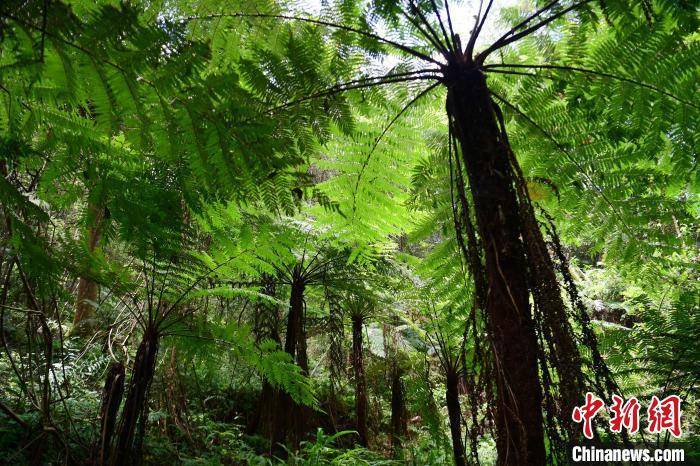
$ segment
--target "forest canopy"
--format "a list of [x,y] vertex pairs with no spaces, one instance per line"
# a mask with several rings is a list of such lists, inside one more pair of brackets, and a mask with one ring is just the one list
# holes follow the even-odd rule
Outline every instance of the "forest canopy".
[[141,464],[527,465],[570,464],[575,446],[680,450],[687,462],[700,461],[700,247],[699,99],[700,49],[697,2],[690,0],[154,0],[5,0],[0,9],[0,464],[124,465]]

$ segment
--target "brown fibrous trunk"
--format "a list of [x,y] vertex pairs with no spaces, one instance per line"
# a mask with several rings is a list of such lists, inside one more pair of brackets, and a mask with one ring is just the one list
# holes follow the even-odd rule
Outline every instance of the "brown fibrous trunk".
[[125,370],[122,363],[112,363],[108,369],[102,396],[102,400],[100,414],[100,433],[94,454],[94,464],[101,466],[108,465],[111,442],[124,390],[125,374]]
[[448,411],[448,416],[453,449],[454,460],[456,466],[466,466],[466,461],[461,429],[461,409],[459,399],[459,378],[455,369],[449,368],[446,374],[446,403]]
[[134,446],[142,444],[141,439],[135,439],[137,424],[141,421],[140,435],[144,434],[146,418],[148,389],[154,376],[159,343],[159,336],[155,328],[148,327],[145,331],[134,361],[131,378],[129,382],[126,397],[120,418],[117,439],[111,457],[110,465],[119,466],[137,463],[139,459],[140,451],[135,451]]
[[[296,445],[300,440],[306,424],[301,414],[302,408],[294,401],[290,395],[282,390],[278,390],[276,406],[273,423],[271,449],[279,451],[278,444],[282,444],[287,440]],[[293,361],[297,363],[306,364],[305,343],[301,345],[300,340],[305,337],[303,329],[304,301],[305,283],[295,272],[291,290],[290,301],[284,350],[291,356]]]
[[530,311],[526,252],[521,239],[520,212],[515,190],[515,178],[510,164],[509,153],[510,149],[499,128],[484,76],[480,71],[470,71],[457,76],[448,88],[447,109],[456,138],[459,142],[473,200],[478,231],[485,254],[485,268],[488,290],[485,310],[497,377],[497,390],[498,402],[496,419],[497,443],[500,464],[517,465],[545,464],[545,459],[542,402],[537,360],[538,348],[533,320]]

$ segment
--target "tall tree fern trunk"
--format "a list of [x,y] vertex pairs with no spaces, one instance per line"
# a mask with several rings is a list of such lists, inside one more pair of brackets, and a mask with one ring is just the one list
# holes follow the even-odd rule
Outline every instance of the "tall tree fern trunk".
[[[277,450],[277,444],[282,444],[289,439],[293,444],[297,444],[301,437],[304,426],[304,422],[300,415],[301,408],[288,394],[281,389],[278,394],[277,408],[275,414],[271,449]],[[303,323],[305,283],[297,273],[293,274],[284,350],[299,364],[299,352],[300,340],[303,336]]]
[[580,354],[576,345],[572,329],[568,322],[568,318],[553,263],[532,211],[528,209],[522,216],[524,225],[523,237],[527,246],[527,253],[531,269],[531,286],[534,301],[538,307],[542,317],[540,326],[544,339],[547,343],[550,356],[559,374],[559,399],[557,404],[545,391],[545,400],[550,416],[558,416],[570,439],[576,438],[578,427],[571,418],[571,413],[582,395],[584,385]]
[[363,340],[362,336],[363,322],[363,317],[355,314],[352,318],[352,364],[354,372],[355,382],[355,396],[356,426],[359,437],[360,445],[367,446],[368,433],[367,422],[367,393],[363,359]]
[[289,311],[287,321],[287,325],[285,343],[285,351],[292,356],[293,360],[297,361],[299,343],[302,332],[304,305],[304,301],[305,283],[300,279],[294,279],[291,290]]
[[[134,361],[131,378],[128,385],[127,394],[121,414],[116,442],[111,457],[110,465],[115,466],[120,466],[138,463],[141,451],[135,451],[134,445],[140,445],[142,439],[136,439],[136,430],[139,419],[145,431],[147,396],[149,387],[154,376],[159,343],[159,337],[155,328],[148,327],[145,331]],[[141,430],[140,435],[145,434]]]
[[118,410],[121,403],[124,389],[125,370],[123,364],[119,363],[112,363],[109,368],[105,380],[100,413],[100,435],[95,448],[93,463],[99,466],[103,466],[109,464],[109,456],[112,437],[118,414]]
[[300,319],[299,334],[297,345],[297,363],[301,369],[302,373],[307,376],[309,375],[309,364],[307,350],[307,335],[305,325],[305,319],[302,310],[302,318]]
[[496,367],[498,404],[496,417],[497,443],[500,464],[517,465],[545,464],[545,455],[542,410],[542,396],[538,374],[537,354],[538,348],[534,326],[530,311],[526,252],[522,242],[518,202],[514,186],[515,178],[510,165],[508,144],[501,134],[483,74],[477,71],[467,71],[456,77],[448,88],[447,111],[451,119],[455,136],[459,142],[473,200],[478,230],[485,253],[485,269],[488,289],[486,307],[487,322]]
[[461,429],[461,409],[459,401],[459,378],[457,372],[454,368],[450,368],[446,375],[446,402],[448,413],[455,465],[458,466],[466,466],[466,461]]

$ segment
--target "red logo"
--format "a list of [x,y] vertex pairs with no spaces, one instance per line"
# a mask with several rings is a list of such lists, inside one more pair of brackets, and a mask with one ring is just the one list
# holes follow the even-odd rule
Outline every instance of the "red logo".
[[572,418],[575,422],[579,423],[583,422],[583,428],[584,436],[589,439],[593,438],[592,420],[604,405],[603,401],[594,397],[594,396],[591,392],[587,392],[585,399],[586,401],[584,405],[580,407],[575,407],[572,413]]
[[[660,400],[657,396],[653,396],[647,410],[648,431],[653,434],[657,434],[667,431],[676,438],[680,437],[682,433],[681,424],[680,396],[672,395]],[[620,433],[624,427],[631,434],[638,433],[640,426],[639,414],[641,406],[636,397],[631,397],[626,401],[618,395],[612,395],[613,404],[608,409],[610,416],[609,424],[612,432]],[[603,401],[595,397],[591,392],[586,392],[585,403],[581,406],[575,407],[572,413],[572,419],[577,423],[583,423],[583,435],[589,439],[593,439],[593,419],[605,405]]]
[[612,414],[610,421],[610,427],[612,431],[618,433],[622,431],[622,427],[624,427],[628,430],[630,434],[634,434],[638,432],[639,428],[639,413],[641,406],[635,397],[632,397],[625,403],[623,398],[617,395],[613,395],[613,405],[609,407]]
[[680,405],[681,401],[679,396],[672,395],[660,400],[657,396],[653,396],[647,411],[648,415],[648,431],[653,434],[668,431],[676,438],[680,437],[681,433],[680,421],[681,415]]

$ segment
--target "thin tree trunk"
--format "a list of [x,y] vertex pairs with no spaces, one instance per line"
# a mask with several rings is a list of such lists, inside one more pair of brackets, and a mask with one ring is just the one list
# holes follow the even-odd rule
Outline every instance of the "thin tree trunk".
[[391,437],[392,447],[395,452],[401,447],[401,442],[407,433],[407,419],[405,402],[403,386],[401,378],[401,371],[395,361],[391,370],[392,385],[391,386],[392,395],[391,402]]
[[488,289],[486,308],[487,322],[497,375],[497,447],[500,464],[517,465],[545,464],[543,423],[541,407],[542,396],[538,374],[536,337],[529,305],[527,262],[521,238],[521,229],[518,204],[514,187],[515,179],[509,161],[509,147],[500,132],[483,74],[475,71],[463,75],[448,88],[447,110],[453,122],[455,135],[459,141],[473,199],[478,230],[485,252],[485,266]]
[[459,401],[459,379],[458,375],[454,369],[450,369],[446,375],[446,400],[453,450],[455,466],[466,466],[466,461],[461,430],[461,409]]
[[[79,279],[76,298],[76,310],[73,321],[73,328],[79,333],[89,330],[85,328],[84,322],[95,317],[95,304],[98,299],[99,286],[95,281],[82,275]],[[88,207],[91,224],[88,228],[87,233],[87,249],[90,254],[94,253],[96,250],[101,238],[101,225],[103,213],[99,206],[91,202]]]
[[165,392],[166,398],[166,404],[169,411],[170,417],[174,424],[183,436],[191,443],[193,443],[187,408],[187,403],[185,391],[177,367],[177,348],[174,346],[170,348],[170,358],[169,365],[166,369],[166,388]]
[[119,363],[113,363],[109,367],[104,386],[100,416],[100,436],[96,448],[94,463],[98,466],[108,465],[111,442],[118,414],[118,410],[122,399],[124,388],[125,370],[123,364]]
[[[140,459],[134,457],[134,445],[139,443],[135,437],[137,422],[146,413],[147,397],[148,389],[154,376],[159,343],[158,335],[155,329],[148,327],[145,332],[136,354],[131,378],[128,385],[128,391],[121,415],[117,440],[109,463],[113,466],[120,466],[137,463]],[[141,421],[145,423],[145,418]]]
[[367,420],[367,394],[366,383],[363,360],[363,340],[362,336],[363,324],[363,318],[359,315],[352,316],[352,362],[355,380],[355,398],[356,424],[360,445],[367,446],[368,435]]

